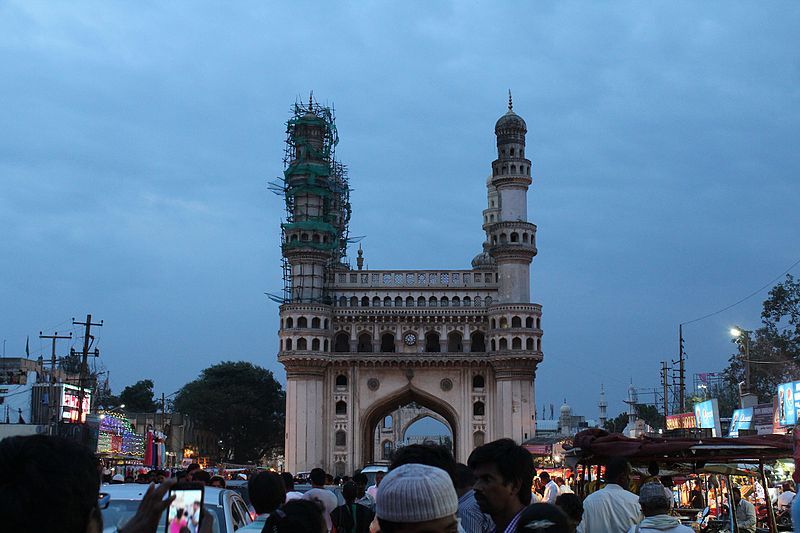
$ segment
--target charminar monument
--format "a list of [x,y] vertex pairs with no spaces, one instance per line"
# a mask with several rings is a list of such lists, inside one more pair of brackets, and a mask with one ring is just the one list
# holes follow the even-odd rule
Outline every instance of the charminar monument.
[[495,123],[497,153],[486,182],[487,204],[482,215],[486,239],[469,269],[366,270],[360,248],[355,268],[346,262],[350,209],[347,170],[334,156],[338,137],[332,109],[313,102],[295,105],[287,125],[284,177],[272,186],[286,201],[286,217],[282,227],[284,294],[274,297],[280,301],[279,359],[287,372],[285,456],[287,470],[298,473],[318,466],[339,476],[388,456],[394,442],[379,443],[387,416],[415,409],[447,424],[451,430],[454,456],[464,463],[474,447],[505,436],[520,442],[535,436],[534,383],[537,365],[542,359],[541,306],[530,301],[530,265],[536,253],[536,226],[527,219],[527,192],[531,182],[531,162],[526,156],[526,122],[514,112],[510,95],[507,110]]

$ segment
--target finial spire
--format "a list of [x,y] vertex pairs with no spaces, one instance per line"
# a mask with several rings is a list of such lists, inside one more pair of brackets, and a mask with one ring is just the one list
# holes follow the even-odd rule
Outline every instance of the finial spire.
[[310,91],[309,102],[309,111],[312,111],[313,109],[313,90]]
[[361,244],[359,242],[359,246],[357,254],[358,255],[357,260],[357,266],[358,270],[362,270],[364,265],[363,251],[362,248]]
[[508,110],[511,111],[513,110],[513,106],[511,90],[509,88],[508,93]]

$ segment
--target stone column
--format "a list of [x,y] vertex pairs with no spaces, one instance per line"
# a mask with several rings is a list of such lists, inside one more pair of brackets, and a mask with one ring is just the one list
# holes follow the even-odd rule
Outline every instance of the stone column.
[[325,402],[324,377],[327,361],[319,358],[304,360],[289,360],[283,359],[287,372],[286,395],[286,421],[285,454],[286,469],[292,472],[307,471],[315,467],[323,466],[326,458],[327,442],[330,436],[330,426],[328,419],[329,402]]

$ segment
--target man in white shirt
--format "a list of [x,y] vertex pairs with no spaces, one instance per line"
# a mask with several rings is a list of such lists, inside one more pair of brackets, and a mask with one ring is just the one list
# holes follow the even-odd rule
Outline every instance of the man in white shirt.
[[539,476],[541,480],[545,483],[545,487],[544,494],[542,499],[543,503],[547,503],[555,505],[555,501],[559,494],[559,490],[558,486],[550,477],[549,472],[543,471]]
[[631,526],[641,522],[642,515],[638,497],[627,489],[630,482],[630,464],[623,458],[616,457],[609,460],[606,465],[605,487],[589,495],[583,502],[584,511],[582,520],[577,529],[577,533],[626,533]]
[[323,513],[328,531],[332,531],[332,523],[330,515],[335,510],[338,505],[338,498],[333,492],[325,488],[325,484],[326,476],[324,470],[320,468],[313,468],[310,473],[310,480],[313,487],[303,495],[303,499],[317,502],[324,509]]
[[792,503],[796,495],[794,491],[791,490],[791,485],[788,483],[784,483],[782,487],[782,491],[777,499],[777,508],[780,510],[785,510],[791,508]]

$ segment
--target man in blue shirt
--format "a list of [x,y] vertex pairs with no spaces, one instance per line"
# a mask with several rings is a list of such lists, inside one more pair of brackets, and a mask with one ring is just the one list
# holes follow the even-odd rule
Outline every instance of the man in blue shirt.
[[465,533],[487,533],[492,529],[493,525],[490,516],[482,513],[474,495],[473,486],[475,482],[475,478],[472,472],[466,465],[460,463],[456,465],[455,474],[455,487],[458,498],[458,508],[457,515],[460,521],[460,524]]

